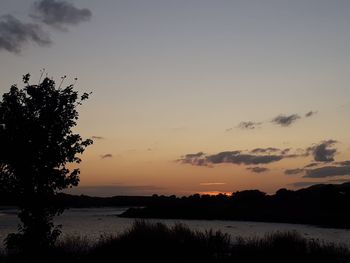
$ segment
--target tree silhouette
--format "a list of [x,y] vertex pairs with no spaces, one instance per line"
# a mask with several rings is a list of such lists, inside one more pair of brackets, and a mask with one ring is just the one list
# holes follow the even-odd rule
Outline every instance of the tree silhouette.
[[35,253],[38,249],[42,250],[52,246],[60,233],[59,227],[55,227],[53,223],[53,217],[63,212],[62,208],[55,204],[55,196],[60,190],[79,185],[79,169],[70,170],[65,166],[69,163],[80,163],[81,159],[77,155],[82,154],[87,146],[93,143],[91,139],[83,140],[79,134],[73,133],[72,128],[77,125],[78,115],[77,108],[84,100],[88,99],[89,94],[85,93],[80,97],[73,84],[61,89],[64,77],[62,79],[61,83],[57,88],[53,79],[45,78],[36,85],[29,84],[30,74],[23,75],[24,88],[20,89],[15,85],[11,87],[9,92],[4,94],[0,103],[0,190],[14,194],[18,200],[19,212],[18,216],[22,223],[19,227],[19,232],[15,234],[10,234],[6,239],[7,248],[16,248],[23,252]]

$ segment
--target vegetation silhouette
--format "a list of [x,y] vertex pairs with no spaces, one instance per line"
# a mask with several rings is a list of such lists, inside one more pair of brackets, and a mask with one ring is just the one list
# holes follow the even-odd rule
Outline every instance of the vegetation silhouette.
[[258,190],[250,190],[235,192],[230,196],[221,194],[216,196],[202,195],[197,194],[188,197],[160,196],[155,195],[142,206],[129,209],[121,215],[122,217],[139,218],[206,219],[236,220],[249,221],[281,222],[310,224],[340,228],[350,228],[350,182],[338,185],[316,185],[295,191],[284,189],[280,189],[273,195],[268,195]]
[[5,242],[8,249],[14,249],[27,256],[51,249],[60,233],[59,227],[53,225],[53,217],[61,213],[64,208],[54,201],[57,192],[69,187],[77,186],[79,182],[79,169],[70,170],[65,166],[69,163],[78,163],[82,160],[76,154],[82,154],[87,146],[93,143],[91,139],[83,140],[79,134],[73,133],[72,128],[77,125],[78,115],[77,108],[84,100],[88,99],[89,94],[85,93],[79,96],[73,85],[62,88],[64,76],[58,88],[52,79],[46,77],[36,85],[30,85],[30,74],[23,75],[24,88],[19,88],[14,84],[8,93],[3,94],[0,104],[0,190],[9,194],[14,197],[19,208],[18,218],[22,221],[17,233],[8,235]]
[[[248,190],[235,192],[230,195],[219,194],[214,196],[197,194],[183,197],[157,195],[149,196],[124,196],[102,197],[94,197],[83,195],[78,196],[62,193],[58,193],[55,197],[55,202],[66,208],[75,207],[75,208],[94,207],[129,207],[129,209],[120,216],[129,218],[194,219],[219,220],[230,220],[276,222],[310,224],[328,227],[345,228],[350,228],[350,183],[345,183],[336,185],[328,184],[320,184],[297,190],[280,189],[274,194],[268,195],[258,190]],[[0,191],[0,205],[15,205],[17,201],[14,195]]]
[[[94,243],[83,237],[70,237],[58,241],[52,250],[50,259],[50,263],[79,263],[114,262],[168,262],[172,263],[189,262],[220,263],[239,262],[251,263],[264,262],[278,263],[282,262],[291,263],[297,262],[320,263],[350,263],[350,253],[347,247],[338,244],[328,243],[317,240],[306,239],[296,232],[278,232],[267,234],[262,237],[255,237],[247,238],[230,236],[219,231],[210,230],[203,232],[191,230],[186,225],[178,224],[171,226],[167,226],[161,223],[151,223],[144,221],[136,221],[131,228],[116,236],[102,236],[98,242]],[[21,262],[16,254],[3,254],[1,262]]]

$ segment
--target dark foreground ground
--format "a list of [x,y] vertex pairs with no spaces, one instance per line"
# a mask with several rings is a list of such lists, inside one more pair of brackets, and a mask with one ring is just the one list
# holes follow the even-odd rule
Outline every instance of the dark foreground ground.
[[65,263],[82,262],[86,263],[95,262],[180,262],[267,262],[271,263],[278,262],[303,262],[316,263],[328,262],[332,263],[343,262],[350,262],[350,250],[344,246],[313,240],[307,240],[295,232],[291,232],[267,234],[264,238],[254,238],[246,239],[239,237],[231,237],[223,233],[210,231],[204,232],[196,232],[183,225],[177,225],[173,227],[168,227],[161,223],[153,224],[138,221],[128,230],[117,237],[109,236],[101,237],[100,241],[93,244],[81,237],[71,237],[57,243],[51,251],[42,251],[29,261],[20,256],[16,251],[5,251],[0,256],[0,262],[56,262]]

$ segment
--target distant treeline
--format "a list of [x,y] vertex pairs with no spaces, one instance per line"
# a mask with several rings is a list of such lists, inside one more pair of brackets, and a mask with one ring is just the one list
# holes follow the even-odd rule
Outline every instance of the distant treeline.
[[295,223],[314,224],[332,227],[346,228],[350,228],[350,183],[345,183],[340,185],[316,185],[303,189],[295,191],[284,189],[280,189],[273,195],[268,195],[258,190],[251,190],[236,192],[229,196],[221,195],[213,196],[203,195],[201,196],[197,194],[192,196],[179,198],[173,197],[153,196],[150,204],[143,208],[130,208],[122,215],[123,217],[150,218],[196,219],[238,220]]
[[[326,185],[322,184],[313,186],[295,191],[284,189],[280,189],[273,195],[268,195],[258,190],[248,190],[235,192],[230,196],[220,194],[215,196],[195,194],[187,197],[165,196],[126,196],[104,197],[77,196],[59,193],[54,201],[65,207],[115,207],[119,206],[132,207],[122,214],[123,217],[142,218],[203,219],[236,220],[315,224],[326,226],[344,228],[350,228],[350,182],[338,185]],[[0,205],[16,205],[17,201],[15,195],[0,193]]]

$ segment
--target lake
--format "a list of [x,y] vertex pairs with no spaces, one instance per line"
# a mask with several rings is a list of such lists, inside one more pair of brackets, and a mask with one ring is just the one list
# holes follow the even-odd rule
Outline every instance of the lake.
[[[314,226],[297,224],[273,223],[251,222],[213,220],[195,220],[149,219],[150,222],[161,222],[170,226],[176,223],[181,223],[185,224],[194,230],[198,230],[203,231],[211,229],[216,230],[220,230],[231,235],[231,237],[239,236],[246,237],[262,236],[268,233],[279,231],[297,231],[306,238],[323,240],[327,242],[341,243],[347,245],[350,249],[350,230],[344,229],[323,228]],[[63,214],[55,219],[55,224],[62,224],[62,238],[66,235],[77,235],[84,236],[93,241],[98,239],[101,235],[116,234],[120,233],[132,225],[135,219],[123,218],[117,217],[128,208],[75,208],[66,210]],[[8,233],[15,232],[19,221],[17,218],[17,210],[13,208],[6,208],[0,208],[0,240],[2,241]]]

